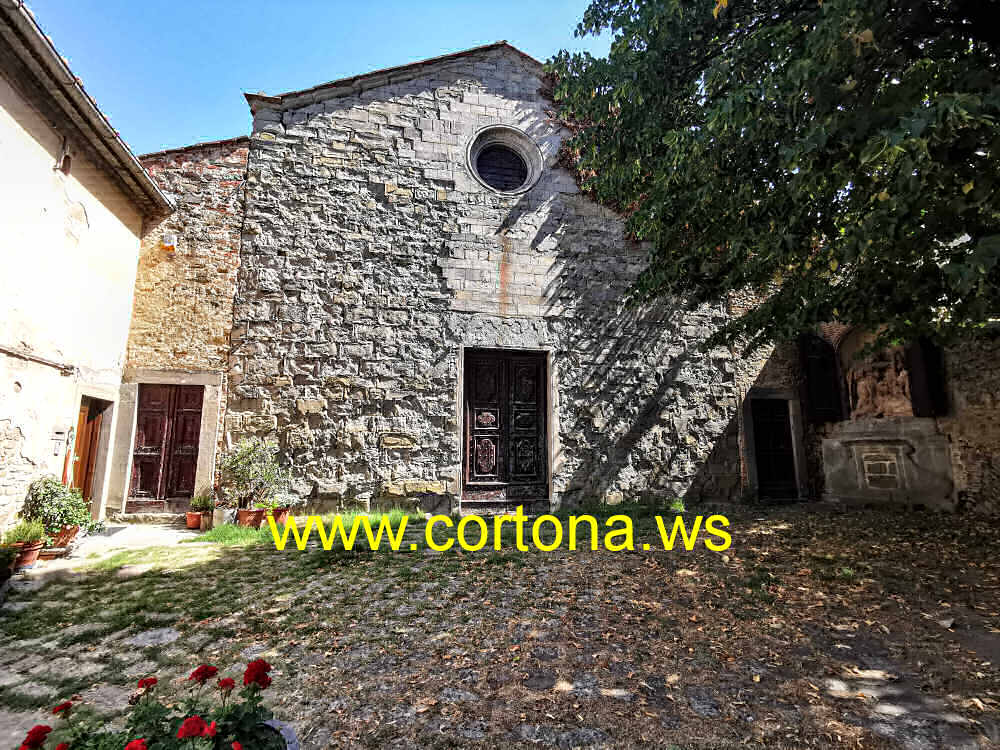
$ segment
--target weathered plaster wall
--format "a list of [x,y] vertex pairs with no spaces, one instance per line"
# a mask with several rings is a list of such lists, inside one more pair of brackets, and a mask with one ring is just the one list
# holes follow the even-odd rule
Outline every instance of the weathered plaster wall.
[[1,298],[5,312],[0,318],[0,344],[70,366],[68,375],[56,368],[0,353],[0,528],[19,509],[29,480],[46,473],[61,475],[66,445],[54,449],[52,431],[68,432],[75,424],[81,394],[114,401],[121,377],[142,223],[140,213],[104,173],[75,152],[69,176],[54,168],[63,146],[63,139],[4,78],[0,78],[0,218]]
[[[724,348],[701,354],[696,348],[726,313],[719,307],[684,313],[674,306],[626,310],[621,295],[644,262],[642,250],[626,242],[619,218],[580,195],[570,175],[555,164],[562,131],[549,116],[537,67],[508,51],[496,50],[436,66],[421,77],[338,98],[307,97],[299,108],[257,110],[248,172],[247,209],[233,336],[232,390],[227,425],[233,439],[246,434],[277,435],[285,461],[292,464],[300,493],[363,502],[416,490],[456,493],[460,485],[459,373],[463,346],[550,350],[557,444],[552,467],[554,498],[568,502],[686,494],[735,413],[739,389],[732,353]],[[465,166],[465,149],[476,130],[487,124],[510,124],[527,132],[543,151],[546,167],[540,182],[525,195],[504,198],[478,185]]]

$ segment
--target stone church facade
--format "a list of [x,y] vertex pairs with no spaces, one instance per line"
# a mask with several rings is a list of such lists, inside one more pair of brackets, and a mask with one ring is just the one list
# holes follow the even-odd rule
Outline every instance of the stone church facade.
[[[567,132],[555,118],[538,62],[503,42],[278,96],[246,95],[254,118],[251,136],[143,156],[142,162],[179,209],[144,238],[122,402],[137,404],[118,436],[129,462],[119,474],[126,510],[161,500],[169,480],[144,480],[135,462],[152,461],[140,441],[146,414],[174,408],[179,422],[188,417],[197,460],[185,475],[194,492],[212,484],[216,452],[249,435],[274,440],[295,478],[294,491],[323,507],[415,503],[434,509],[488,510],[524,504],[534,509],[622,500],[736,500],[756,497],[821,498],[993,509],[997,498],[997,351],[988,344],[936,353],[938,365],[912,347],[863,363],[850,358],[861,333],[830,325],[797,342],[754,353],[700,346],[717,326],[740,309],[738,301],[688,311],[679,302],[627,307],[624,296],[644,261],[645,251],[626,237],[621,218],[582,195],[558,156]],[[929,398],[935,377],[943,398]]]
[[[627,311],[622,296],[643,264],[643,250],[625,238],[621,219],[581,195],[571,174],[557,165],[559,146],[565,134],[544,97],[541,65],[504,43],[436,60],[276,97],[248,95],[254,121],[247,179],[245,223],[234,325],[228,428],[234,438],[247,434],[276,435],[305,495],[350,501],[383,502],[419,495],[492,503],[542,501],[554,505],[644,495],[675,497],[685,494],[739,399],[737,373],[729,350],[700,355],[696,348],[725,314],[719,307],[683,314],[677,305]],[[488,185],[475,155],[494,144],[517,152],[525,168],[503,190]],[[736,467],[730,466],[729,490],[737,485]]]

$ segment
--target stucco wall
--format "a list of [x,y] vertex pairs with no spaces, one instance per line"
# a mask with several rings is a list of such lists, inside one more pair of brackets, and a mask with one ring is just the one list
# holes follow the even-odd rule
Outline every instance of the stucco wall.
[[46,472],[61,474],[65,447],[55,452],[51,438],[54,430],[68,431],[75,423],[81,394],[114,401],[120,382],[130,315],[142,219],[137,209],[107,177],[79,153],[74,153],[69,176],[53,168],[64,144],[61,135],[48,125],[4,79],[0,78],[0,251],[0,293],[5,313],[0,318],[0,345],[26,351],[71,366],[71,373],[65,375],[55,368],[0,353],[0,526],[19,508],[28,481]]
[[[543,349],[550,352],[553,418],[552,485],[554,500],[570,503],[651,495],[667,498],[686,495],[736,411],[740,391],[732,352],[720,348],[704,354],[696,349],[726,313],[720,306],[685,313],[676,305],[627,310],[621,296],[644,262],[643,250],[625,240],[620,218],[580,195],[571,175],[555,165],[563,132],[551,117],[536,67],[510,51],[496,50],[438,65],[422,77],[339,98],[314,97],[291,111],[257,111],[248,170],[247,213],[235,316],[232,386],[227,427],[234,439],[247,434],[275,435],[305,494],[366,502],[405,493],[407,488],[457,493],[461,477],[459,386],[462,347]],[[466,145],[480,127],[491,124],[510,124],[526,132],[543,151],[546,167],[538,184],[526,194],[510,198],[492,193],[473,180],[465,164]],[[740,478],[731,465],[722,492],[728,495]],[[386,434],[407,436],[387,447]]]

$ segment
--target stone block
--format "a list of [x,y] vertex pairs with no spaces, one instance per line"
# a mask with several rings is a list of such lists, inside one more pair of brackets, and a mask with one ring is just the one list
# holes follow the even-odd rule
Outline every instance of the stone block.
[[417,444],[416,439],[410,436],[401,434],[385,434],[380,437],[380,444],[382,448],[396,450],[414,448]]
[[303,415],[323,413],[327,408],[327,399],[300,399],[296,399],[296,410]]

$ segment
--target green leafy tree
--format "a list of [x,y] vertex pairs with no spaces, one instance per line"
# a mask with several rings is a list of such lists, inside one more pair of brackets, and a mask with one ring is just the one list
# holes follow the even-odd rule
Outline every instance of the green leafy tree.
[[277,444],[257,437],[241,439],[233,449],[224,453],[219,462],[223,488],[229,498],[234,499],[240,508],[253,507],[261,507],[261,503],[270,503],[275,495],[286,488],[290,480],[290,473],[279,464],[276,457],[278,450]]
[[942,341],[982,331],[997,313],[1000,276],[1000,199],[998,195],[1000,2],[983,0],[593,0],[576,35],[613,32],[608,58],[561,52],[548,63],[562,117],[575,131],[566,153],[587,192],[626,214],[631,235],[651,245],[650,265],[634,286],[637,300],[680,295],[692,305],[738,298],[758,300],[715,338],[734,342],[740,336],[751,345],[788,338],[823,321],[838,320],[884,331],[885,339],[906,339],[925,334]]

